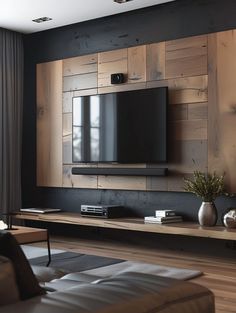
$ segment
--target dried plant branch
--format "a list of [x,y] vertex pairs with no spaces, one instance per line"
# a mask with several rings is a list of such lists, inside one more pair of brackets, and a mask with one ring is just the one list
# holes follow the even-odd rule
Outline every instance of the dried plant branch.
[[195,171],[193,175],[193,180],[185,179],[184,180],[185,184],[184,186],[184,190],[193,193],[199,197],[201,197],[204,202],[213,202],[218,196],[223,195],[227,195],[225,191],[224,180],[224,175],[218,175],[214,172],[213,174],[207,173],[203,173],[199,171]]

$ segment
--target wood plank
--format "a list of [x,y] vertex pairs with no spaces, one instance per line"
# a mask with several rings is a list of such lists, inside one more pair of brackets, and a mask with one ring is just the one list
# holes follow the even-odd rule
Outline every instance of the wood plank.
[[43,241],[47,241],[48,236],[47,231],[46,229],[33,228],[31,227],[16,226],[15,229],[9,231],[15,238],[18,242],[19,244],[23,244],[36,242]]
[[198,36],[181,39],[166,42],[166,78],[173,78],[187,76],[191,76],[202,75],[207,74],[207,35]]
[[172,104],[196,103],[201,102],[208,102],[208,75],[203,75],[201,76],[188,77],[157,81],[147,82],[147,88],[153,88],[157,87],[168,86],[169,90],[169,103]]
[[200,76],[181,78],[177,79],[169,80],[169,103],[171,104],[190,103],[202,102],[206,102],[208,98],[208,79],[207,75],[203,75],[205,76]]
[[77,90],[85,89],[96,88],[97,86],[97,74],[95,71],[94,73],[90,73],[77,75],[71,76],[67,76],[63,78],[63,92]]
[[147,177],[147,191],[167,191],[168,189],[168,183],[169,177]]
[[207,140],[171,140],[171,146],[169,154],[169,166],[168,164],[169,171],[184,175],[186,173],[192,173],[196,170],[200,171],[205,172],[207,171],[208,161],[208,149]]
[[186,104],[176,104],[174,105],[169,105],[169,110],[168,114],[169,120],[170,121],[187,120],[188,118],[188,105]]
[[98,89],[97,88],[93,88],[91,89],[77,90],[73,92],[74,97],[80,96],[84,96],[95,95],[98,93]]
[[124,176],[104,176],[100,175],[102,176],[98,176],[98,189],[112,189],[131,190],[146,190],[146,177],[142,177],[136,176],[138,177]]
[[63,138],[63,164],[71,164],[72,162],[72,113],[64,113],[63,116]]
[[62,187],[62,61],[55,61],[52,62],[37,64],[37,186]]
[[146,87],[146,83],[144,82],[142,83],[124,84],[109,86],[111,87],[106,87],[98,88],[98,94],[103,94],[107,93],[118,92],[134,90],[145,89]]
[[227,189],[231,192],[236,192],[236,177],[234,173],[236,154],[235,136],[236,130],[236,107],[235,103],[236,95],[236,79],[235,75],[236,67],[236,60],[235,56],[236,52],[236,33],[235,29],[230,31],[222,32],[215,34],[209,35],[209,113],[208,117],[209,129],[208,138],[209,136],[209,150],[208,159],[210,171],[217,171],[219,174],[224,172],[227,186]]
[[120,229],[164,234],[181,235],[195,237],[210,238],[228,240],[236,240],[236,229],[225,228],[224,226],[204,227],[196,223],[190,222],[186,222],[170,224],[161,225],[157,224],[152,224],[144,223],[144,218],[130,218],[108,219],[89,218],[83,217],[78,213],[65,212],[45,214],[29,213],[22,213],[18,212],[15,217],[19,219],[33,220],[57,223],[63,223],[68,224],[101,227],[116,229]]
[[98,87],[112,86],[111,85],[111,74],[114,73],[121,73],[125,74],[127,80],[128,66],[128,50],[126,49],[121,49],[117,50],[98,53]]
[[63,100],[62,99],[63,103],[63,113],[68,113],[72,112],[72,104],[73,92],[63,92],[62,96]]
[[184,178],[191,179],[193,178],[193,175],[190,173],[172,173],[170,170],[170,176],[171,176],[169,180],[168,181],[168,189],[166,189],[170,192],[184,192]]
[[188,104],[188,118],[189,120],[196,119],[207,119],[208,117],[208,104],[207,102],[204,102],[200,103],[192,103]]
[[63,136],[63,143],[62,141],[63,149],[63,164],[72,164],[72,134],[67,134],[69,135]]
[[160,42],[162,43],[155,43],[148,45],[147,46],[147,81],[157,80],[161,80],[165,79],[165,42]]
[[71,135],[72,133],[72,113],[64,113],[63,116],[63,137],[66,136]]
[[172,133],[173,139],[178,140],[207,140],[207,120],[202,120],[198,119],[200,120],[187,120],[171,122]]
[[97,176],[93,175],[72,175],[71,172],[71,168],[74,167],[80,167],[89,166],[87,165],[83,165],[77,166],[74,164],[72,165],[64,165],[63,168],[63,187],[78,188],[92,188],[97,189]]
[[146,82],[146,47],[147,46],[143,45],[141,46],[140,46],[128,48],[128,83]]
[[63,62],[63,76],[68,76],[80,74],[85,74],[90,73],[97,72],[97,54],[91,54],[87,55],[70,58],[64,59]]

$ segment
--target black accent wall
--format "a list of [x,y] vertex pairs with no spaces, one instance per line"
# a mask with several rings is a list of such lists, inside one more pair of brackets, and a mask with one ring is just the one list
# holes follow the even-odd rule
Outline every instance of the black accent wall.
[[[129,191],[73,189],[57,188],[36,188],[36,72],[36,63],[49,61],[97,52],[162,41],[236,28],[236,0],[178,0],[169,3],[121,14],[67,26],[24,36],[25,54],[25,79],[24,102],[22,179],[23,185],[23,206],[34,206],[57,207],[70,211],[78,211],[81,203],[100,203],[121,204],[126,206],[140,216],[152,214],[154,208],[174,208],[188,219],[196,220],[197,212],[201,201],[194,196],[185,193],[167,192],[151,192]],[[236,198],[221,198],[216,202],[220,215],[227,207],[236,205]]]

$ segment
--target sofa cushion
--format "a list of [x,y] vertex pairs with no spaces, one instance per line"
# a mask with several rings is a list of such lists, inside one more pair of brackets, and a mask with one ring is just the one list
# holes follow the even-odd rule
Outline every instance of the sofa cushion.
[[45,282],[49,282],[55,279],[58,279],[68,274],[68,271],[66,271],[61,269],[57,269],[52,267],[48,267],[42,266],[32,265],[31,267],[35,276],[36,276],[37,280],[41,283]]
[[9,304],[14,303],[20,300],[19,292],[17,286],[15,274],[12,264],[10,260],[4,257],[0,256],[0,306]]
[[0,308],[0,313],[66,313],[157,313],[214,313],[214,297],[211,291],[206,288],[199,285],[188,282],[183,282],[178,280],[146,274],[134,273],[126,273],[105,279],[101,279],[95,283],[84,283],[60,292],[53,292],[43,296],[34,298],[17,304],[17,310],[15,305],[4,307],[4,310]]
[[15,238],[8,232],[2,231],[0,234],[0,255],[4,256],[11,260],[15,273],[16,277],[16,281],[18,286],[20,297],[23,300],[39,295],[45,294],[45,290],[40,287],[38,282],[21,248],[18,244]]

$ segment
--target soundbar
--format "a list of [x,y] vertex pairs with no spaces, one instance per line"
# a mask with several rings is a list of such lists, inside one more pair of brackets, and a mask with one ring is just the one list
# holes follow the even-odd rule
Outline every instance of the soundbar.
[[166,176],[167,174],[167,168],[114,168],[93,168],[72,167],[72,174],[75,175],[105,175],[126,176]]

